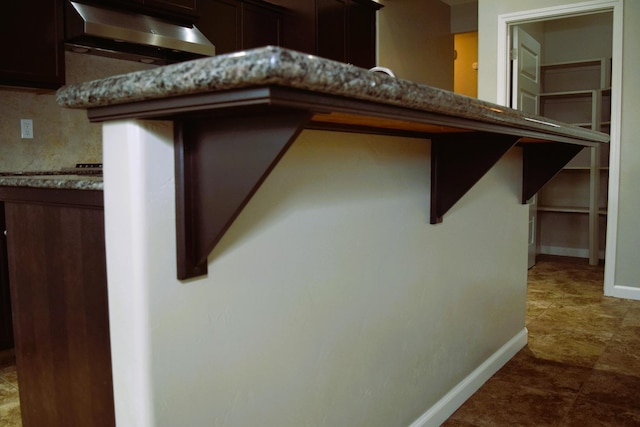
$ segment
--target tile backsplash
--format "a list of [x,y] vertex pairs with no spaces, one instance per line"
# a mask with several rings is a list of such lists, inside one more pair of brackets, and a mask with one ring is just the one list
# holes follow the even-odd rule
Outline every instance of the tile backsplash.
[[[101,124],[93,124],[88,121],[86,111],[65,109],[58,106],[55,101],[55,92],[41,94],[0,88],[0,171],[58,170],[62,168],[71,167],[78,163],[98,163],[102,161]],[[66,78],[67,83],[82,82],[149,68],[154,66],[128,61],[76,53],[65,52]],[[34,139],[21,139],[20,126],[20,119],[32,119]]]

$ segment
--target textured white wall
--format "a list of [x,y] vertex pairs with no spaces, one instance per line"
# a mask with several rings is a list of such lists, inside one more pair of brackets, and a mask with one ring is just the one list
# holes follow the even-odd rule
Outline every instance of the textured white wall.
[[[426,412],[524,328],[526,280],[527,207],[520,204],[521,155],[513,149],[436,225],[429,225],[430,143],[425,140],[306,131],[296,141],[209,257],[209,276],[182,283],[176,280],[171,129],[165,122],[125,122],[105,125],[106,223],[116,410],[119,425],[154,426],[324,426],[375,427],[406,426]],[[429,84],[452,85],[452,52],[442,56],[414,37],[434,15],[414,14],[430,2],[404,2],[410,8],[401,13],[392,1],[382,1],[380,63]],[[404,14],[412,19],[390,26],[390,17]]]
[[551,63],[555,62],[590,59],[610,58],[612,54],[612,13],[599,13],[558,20],[553,20],[545,23],[544,28],[546,38],[545,42],[544,61]]
[[209,257],[209,276],[182,283],[176,280],[173,193],[173,157],[170,125],[144,121],[140,127],[130,123],[105,125],[105,195],[114,378],[119,425],[156,426],[381,426],[408,426],[524,327],[526,278],[526,206],[519,205],[521,152],[512,151],[435,226],[428,223],[429,189],[429,143],[423,140],[349,135],[307,131],[296,141]]
[[392,69],[397,77],[410,80],[448,90],[453,90],[454,68],[454,39],[450,29],[450,10],[449,6],[439,1],[409,0],[396,1],[392,0],[379,0],[384,6],[378,13],[378,64]]
[[477,1],[470,1],[451,5],[451,18],[450,20],[451,32],[455,34],[467,32],[477,32],[478,28],[478,12]]

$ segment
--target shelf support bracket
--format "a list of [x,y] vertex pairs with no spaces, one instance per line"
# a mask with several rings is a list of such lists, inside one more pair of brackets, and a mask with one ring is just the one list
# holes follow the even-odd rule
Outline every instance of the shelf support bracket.
[[201,116],[175,121],[176,214],[177,236],[177,257],[178,279],[183,280],[207,274],[208,256],[230,226],[311,118],[311,113],[301,110],[285,110],[267,111],[261,110],[252,114]]
[[523,167],[522,190],[522,199],[521,201],[524,205],[532,197],[550,180],[565,167],[567,163],[579,153],[584,147],[583,145],[573,144],[567,144],[552,142],[544,142],[540,143],[529,143],[523,144]]
[[519,138],[518,136],[488,133],[452,133],[432,136],[431,161],[431,191],[430,224],[441,223],[443,215],[473,187],[509,149],[515,145]]

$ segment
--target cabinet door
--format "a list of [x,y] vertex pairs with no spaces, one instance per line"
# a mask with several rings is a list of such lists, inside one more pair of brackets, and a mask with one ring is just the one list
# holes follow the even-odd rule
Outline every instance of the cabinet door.
[[117,9],[161,17],[170,21],[183,24],[188,25],[197,20],[196,0],[83,0],[97,5],[104,6],[108,8]]
[[4,230],[6,230],[4,214],[4,205],[0,202],[0,350],[13,348],[13,337],[12,314],[10,301],[6,244],[6,238]]
[[196,12],[196,0],[144,0],[144,4],[152,7],[169,11],[174,12],[190,15],[194,15]]
[[344,0],[317,0],[316,4],[317,22],[317,53],[319,56],[343,62],[347,62],[346,40],[347,5]]
[[14,315],[15,346],[23,427],[65,427],[74,426],[111,427],[115,425],[110,352],[103,211],[97,208],[5,202],[9,274]]
[[280,31],[282,18],[281,14],[267,7],[256,4],[244,2],[242,12],[242,49],[249,49],[269,45],[280,45]]
[[367,68],[373,68],[376,64],[376,15],[377,9],[372,8],[370,4],[362,3],[352,0],[349,5],[348,14],[348,20],[347,51],[348,62],[360,67]]
[[198,9],[201,16],[198,25],[200,30],[216,47],[216,53],[221,54],[268,45],[280,45],[281,29],[283,17],[282,8],[263,2],[234,0],[199,0]]
[[370,68],[376,65],[376,12],[381,6],[369,0],[317,0],[316,4],[317,10],[317,55],[366,68]]
[[316,55],[316,9],[315,0],[271,0],[271,2],[285,9],[281,30],[281,46],[287,48]]
[[88,2],[108,7],[112,7],[122,9],[126,9],[132,7],[137,8],[144,3],[144,0],[91,0]]
[[198,27],[203,34],[215,45],[217,54],[222,54],[237,51],[241,49],[241,3],[237,0],[199,0],[198,9],[201,16],[198,22]]
[[63,9],[63,2],[55,0],[22,0],[3,2],[3,9],[0,18],[0,35],[4,41],[3,45],[2,60],[0,64],[0,85],[17,86],[36,88],[55,89],[64,85]]

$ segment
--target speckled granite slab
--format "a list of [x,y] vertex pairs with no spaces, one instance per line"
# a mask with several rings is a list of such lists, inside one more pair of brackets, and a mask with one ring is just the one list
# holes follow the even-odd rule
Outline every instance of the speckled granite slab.
[[87,190],[103,190],[103,179],[101,176],[81,175],[12,175],[10,176],[0,176],[0,187],[18,187],[37,188],[60,189]]
[[608,135],[513,110],[505,107],[452,93],[448,91],[370,71],[343,63],[277,47],[265,47],[251,50],[190,61],[80,84],[68,85],[57,92],[57,102],[64,107],[89,109],[97,107],[156,99],[185,96],[241,88],[273,85],[367,101],[489,123],[506,125],[522,129],[541,131],[594,142],[609,142]]

